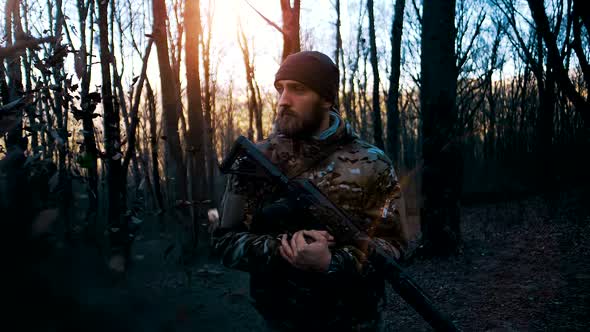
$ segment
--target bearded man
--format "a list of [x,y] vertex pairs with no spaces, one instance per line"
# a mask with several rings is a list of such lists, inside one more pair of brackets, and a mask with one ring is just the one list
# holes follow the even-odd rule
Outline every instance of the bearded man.
[[[268,187],[254,179],[231,175],[222,201],[221,220],[212,237],[213,250],[220,255],[225,266],[248,272],[250,276],[250,293],[255,307],[273,331],[378,331],[381,325],[380,305],[384,295],[384,281],[370,263],[371,249],[364,249],[351,245],[341,245],[324,229],[302,229],[288,233],[287,228],[307,224],[296,213],[280,215],[267,213],[277,201],[269,201]],[[338,69],[327,55],[312,50],[289,55],[281,65],[275,77],[275,86],[279,94],[278,113],[270,137],[256,144],[260,151],[290,178],[306,178],[312,181],[330,200],[363,225],[364,229],[377,244],[399,259],[403,258],[408,239],[403,217],[404,207],[400,187],[391,161],[380,149],[361,140],[341,117],[335,106],[339,79]]]

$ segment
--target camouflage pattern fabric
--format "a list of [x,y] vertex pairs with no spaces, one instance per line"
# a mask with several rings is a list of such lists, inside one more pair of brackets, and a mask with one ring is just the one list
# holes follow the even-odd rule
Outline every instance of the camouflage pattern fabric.
[[[250,273],[251,294],[254,305],[265,318],[273,330],[295,331],[320,329],[324,331],[377,331],[380,319],[379,307],[384,291],[384,280],[373,268],[367,258],[371,252],[349,244],[338,245],[331,250],[332,260],[327,273],[302,271],[293,267],[280,256],[278,249],[280,245],[279,235],[309,224],[308,221],[288,220],[298,225],[287,224],[284,229],[272,230],[266,227],[257,227],[256,213],[263,207],[273,202],[273,188],[264,181],[232,175],[229,179],[222,203],[220,227],[213,233],[213,248],[222,258],[224,265]],[[403,256],[407,241],[402,195],[392,163],[381,150],[359,139],[352,131],[348,124],[335,113],[331,113],[331,127],[328,134],[303,141],[290,139],[273,133],[269,138],[257,144],[260,150],[289,177],[307,177],[333,202],[358,221],[376,243],[392,255],[399,257]]]

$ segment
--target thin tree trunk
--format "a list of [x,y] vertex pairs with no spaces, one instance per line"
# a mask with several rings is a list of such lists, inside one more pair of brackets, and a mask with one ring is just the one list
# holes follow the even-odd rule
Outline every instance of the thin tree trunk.
[[167,147],[167,164],[168,180],[173,182],[173,186],[175,193],[175,198],[171,202],[180,201],[186,201],[187,196],[186,183],[186,172],[183,161],[183,157],[178,129],[178,124],[179,116],[182,112],[179,95],[179,91],[174,74],[170,64],[170,61],[166,28],[166,8],[164,0],[153,0],[153,37],[156,44],[160,76],[162,106]]
[[485,138],[484,146],[485,156],[489,158],[495,157],[496,147],[496,124],[497,120],[496,107],[497,102],[496,97],[497,95],[494,89],[494,83],[492,79],[492,76],[497,65],[498,59],[498,51],[502,37],[503,29],[500,25],[498,25],[496,35],[492,47],[492,52],[490,56],[490,62],[488,70],[485,77],[486,84],[485,95],[484,97],[487,98],[489,110],[489,122],[488,131]]
[[[190,149],[189,147],[191,162],[194,168],[191,170],[192,192],[192,198],[193,202],[202,201],[204,197],[206,184],[205,179],[205,158],[204,139],[206,136],[203,131],[205,127],[204,123],[201,93],[200,77],[199,68],[200,64],[199,53],[199,38],[201,34],[200,7],[200,1],[187,1],[185,15],[184,19],[187,39],[185,45],[187,85],[188,107],[188,114],[190,129],[189,133]],[[192,226],[194,245],[197,245],[199,224],[197,220],[200,213],[200,205],[198,205],[196,210],[193,214],[194,217]]]
[[[31,141],[31,150],[37,152],[38,150],[38,125],[36,119],[36,114],[34,105],[28,105],[26,108],[26,112],[29,124]],[[32,91],[33,89],[32,83],[33,59],[32,54],[33,50],[28,50],[23,57],[24,66],[25,72],[25,85],[26,91]],[[24,32],[26,35],[30,35],[29,19],[30,11],[26,11],[23,16],[24,22]],[[27,1],[25,0],[23,2],[24,9],[28,7]]]
[[150,139],[151,163],[152,169],[151,168],[152,179],[157,206],[157,208],[163,211],[165,207],[160,183],[159,160],[158,156],[159,146],[158,142],[159,138],[157,132],[156,109],[156,103],[154,93],[149,81],[150,80],[146,80],[146,90],[148,103],[147,108],[149,112],[148,116],[150,129],[149,137]]
[[[10,47],[14,43],[18,42],[19,35],[22,35],[22,30],[19,30],[20,22],[20,0],[7,0],[5,7],[5,23],[6,47]],[[20,54],[17,54],[6,58],[7,65],[8,89],[8,98],[5,102],[7,103],[17,99],[22,95],[23,91]],[[22,128],[22,120],[19,119],[16,125],[7,133],[6,140],[6,145],[9,150],[18,146],[19,149],[25,150],[27,146],[24,146]]]
[[[205,100],[204,104],[205,108],[204,116],[205,132],[204,136],[205,140],[206,173],[209,177],[207,183],[208,184],[206,197],[211,197],[214,191],[214,178],[216,174],[216,156],[214,142],[214,127],[212,119],[212,114],[214,111],[214,98],[215,94],[211,92],[214,88],[211,77],[211,64],[210,59],[211,51],[210,47],[211,43],[211,27],[213,19],[211,9],[209,9],[208,16],[208,22],[209,26],[207,36],[202,37],[204,75],[205,81],[205,92],[204,96]],[[211,1],[209,3],[211,6]]]
[[113,104],[113,95],[111,89],[111,78],[110,65],[112,57],[110,52],[108,30],[108,2],[104,1],[98,1],[99,19],[100,57],[102,84],[101,86],[104,118],[104,134],[105,158],[107,190],[107,216],[109,225],[108,228],[112,255],[122,255],[128,260],[130,245],[127,224],[122,217],[123,206],[124,202],[123,198],[121,157],[120,144],[120,129],[119,127],[120,117]]
[[[340,70],[340,59],[342,56],[343,51],[342,50],[341,26],[341,19],[340,0],[335,0],[335,6],[337,18],[336,23],[336,45],[335,54],[334,58],[336,67]],[[342,84],[342,88],[343,102],[346,98],[346,69],[344,62],[342,62],[342,79],[341,77]],[[339,108],[340,103],[340,99],[336,97],[336,108]],[[337,97],[340,95],[337,93]]]
[[[540,102],[535,129],[535,151],[538,159],[542,164],[543,174],[551,174],[544,172],[550,170],[549,164],[545,163],[551,160],[545,157],[551,155],[553,132],[553,118],[555,106],[555,85],[553,72],[548,64],[548,68],[545,72],[539,74],[537,79],[539,92],[539,102]],[[539,63],[543,63],[543,59],[544,47],[541,35],[537,36],[537,50],[539,57]]]
[[367,76],[367,53],[363,57],[363,82],[361,86],[360,81],[360,77],[358,81],[359,88],[359,92],[360,96],[358,98],[359,109],[360,115],[360,135],[363,140],[368,140],[368,130],[367,107],[368,103],[367,96],[368,74]]
[[[75,58],[75,63],[76,71],[80,73],[81,85],[81,90],[80,94],[81,100],[80,104],[81,108],[80,117],[82,121],[84,147],[84,151],[81,155],[86,171],[88,183],[87,191],[88,195],[88,209],[86,213],[86,221],[88,225],[87,237],[92,241],[96,241],[99,233],[96,227],[96,220],[97,216],[99,199],[98,194],[98,171],[97,160],[98,156],[93,119],[93,113],[96,108],[96,104],[100,101],[99,98],[92,98],[89,94],[89,89],[91,78],[91,71],[92,67],[90,63],[93,53],[93,43],[90,42],[90,51],[87,50],[86,27],[86,20],[89,13],[90,19],[90,25],[94,25],[94,1],[89,1],[85,6],[83,0],[79,0],[78,3],[80,22],[79,28],[81,36],[81,46],[79,51]],[[90,37],[88,40],[93,42],[94,30],[90,28]]]
[[401,41],[403,30],[403,24],[405,4],[405,0],[396,0],[392,23],[391,40],[392,44],[391,71],[387,102],[386,100],[387,114],[387,151],[395,162],[400,160],[400,116],[398,100],[399,100],[399,84],[401,69]]
[[[123,172],[126,172],[133,155],[135,154],[136,133],[139,120],[138,113],[141,100],[143,86],[145,81],[149,56],[150,55],[153,42],[153,39],[149,39],[144,54],[142,67],[131,107],[130,122],[127,132],[127,149],[123,161]],[[136,183],[137,186],[140,183]]]
[[380,103],[379,84],[380,79],[379,76],[378,62],[376,45],[375,26],[373,10],[373,0],[368,0],[367,5],[369,16],[369,29],[370,51],[370,59],[372,68],[373,76],[372,103],[373,136],[375,145],[381,149],[384,149],[383,134]]
[[248,137],[253,140],[253,123],[256,122],[257,140],[259,141],[263,139],[262,131],[261,112],[256,89],[255,86],[255,80],[254,67],[250,59],[250,52],[247,39],[242,29],[240,29],[238,33],[238,41],[242,51],[247,82],[248,96],[249,126]]

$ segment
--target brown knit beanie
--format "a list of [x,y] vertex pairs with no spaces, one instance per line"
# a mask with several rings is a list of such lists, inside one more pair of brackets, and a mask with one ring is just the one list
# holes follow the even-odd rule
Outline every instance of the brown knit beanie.
[[280,80],[292,80],[300,82],[307,86],[329,101],[335,102],[337,96],[339,81],[339,70],[331,59],[326,55],[320,52],[314,51],[302,51],[288,56],[282,63],[275,76],[275,83]]

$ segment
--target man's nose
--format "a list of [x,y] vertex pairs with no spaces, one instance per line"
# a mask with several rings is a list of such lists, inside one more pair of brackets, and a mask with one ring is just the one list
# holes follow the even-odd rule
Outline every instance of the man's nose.
[[291,98],[289,93],[288,90],[283,90],[279,97],[279,106],[291,106]]

